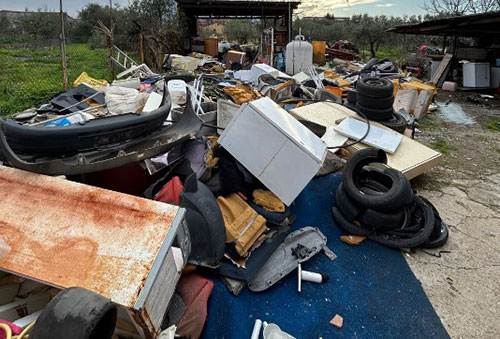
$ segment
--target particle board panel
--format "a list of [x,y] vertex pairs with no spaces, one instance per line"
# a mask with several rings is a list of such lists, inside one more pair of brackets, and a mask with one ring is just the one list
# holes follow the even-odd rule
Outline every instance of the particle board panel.
[[[404,173],[408,179],[412,179],[436,166],[441,162],[442,154],[406,136],[404,136],[398,148],[394,154],[387,154],[388,161],[387,165]],[[327,127],[332,126],[336,126],[343,119],[350,116],[357,117],[356,113],[344,106],[334,103],[320,102],[291,110],[290,114],[298,119],[308,120]],[[354,152],[370,146],[360,143],[347,148],[349,151]],[[388,130],[391,130],[379,123],[371,121],[372,125]]]

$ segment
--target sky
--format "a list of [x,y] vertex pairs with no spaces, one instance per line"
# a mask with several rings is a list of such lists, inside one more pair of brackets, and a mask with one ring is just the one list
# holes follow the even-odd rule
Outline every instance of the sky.
[[[306,16],[323,16],[328,13],[332,13],[338,17],[349,17],[355,14],[386,15],[400,16],[404,14],[413,15],[426,14],[422,8],[425,0],[302,0],[302,4],[297,13]],[[35,10],[39,8],[53,11],[59,9],[59,0],[0,0],[0,9],[13,10],[23,10],[27,8],[30,10]],[[74,17],[80,9],[90,2],[104,5],[109,4],[109,0],[63,0],[63,9]],[[113,0],[113,4],[117,4],[123,7],[127,5],[130,0]]]

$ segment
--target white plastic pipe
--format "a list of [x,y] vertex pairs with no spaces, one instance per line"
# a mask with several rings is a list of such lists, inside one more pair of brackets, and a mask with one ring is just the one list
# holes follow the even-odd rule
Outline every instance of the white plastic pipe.
[[256,319],[252,333],[251,338],[252,339],[259,339],[260,334],[262,325],[262,321],[260,319]]
[[310,282],[318,283],[322,283],[328,281],[329,277],[327,274],[311,272],[309,271],[302,270],[301,264],[299,262],[298,267],[298,292],[301,292],[302,282],[302,280]]

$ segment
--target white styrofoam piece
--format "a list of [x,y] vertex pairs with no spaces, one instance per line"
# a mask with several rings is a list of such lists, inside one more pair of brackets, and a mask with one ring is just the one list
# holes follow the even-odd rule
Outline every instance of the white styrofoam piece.
[[325,143],[319,138],[270,99],[266,97],[244,105],[240,109],[219,138],[219,143],[241,163],[269,189],[281,199],[286,205],[290,205],[314,176],[322,165],[327,152]]
[[326,132],[321,139],[322,140],[323,140],[329,149],[330,152],[335,153],[340,149],[338,148],[330,149],[330,147],[334,147],[342,145],[346,143],[349,138],[335,131],[335,130],[332,126],[328,126],[326,130]]
[[167,85],[168,93],[170,94],[172,101],[172,103],[176,104],[181,105],[185,104],[187,99],[187,89],[185,81],[179,79],[176,79],[168,81]]
[[[232,120],[237,113],[241,106],[229,101],[220,99],[217,102],[217,126],[219,127],[226,128],[231,120]],[[223,129],[218,129],[217,132],[219,135],[222,133]]]
[[279,78],[290,79],[292,78],[288,75],[282,72],[277,69],[266,64],[254,64],[251,69],[250,71],[249,80],[254,83],[257,83],[258,81],[259,76],[263,74],[269,74],[276,78]]
[[402,109],[404,109],[407,113],[412,114],[418,94],[418,91],[415,89],[400,89],[397,93],[393,106],[394,110],[398,112]]
[[238,80],[240,80],[244,82],[248,82],[251,81],[251,71],[249,70],[241,70],[233,73],[234,78]]
[[[382,129],[372,125],[370,127],[370,131],[367,137],[361,142],[363,143],[383,150],[392,154],[396,151],[402,139],[402,135],[396,132]],[[354,118],[350,117],[342,121],[338,126],[334,127],[336,131],[340,133],[356,140],[361,139],[366,132],[367,128],[367,124]]]
[[151,112],[160,107],[163,97],[163,96],[155,92],[152,92],[149,96],[147,101],[146,102],[142,111],[143,113],[147,113]]

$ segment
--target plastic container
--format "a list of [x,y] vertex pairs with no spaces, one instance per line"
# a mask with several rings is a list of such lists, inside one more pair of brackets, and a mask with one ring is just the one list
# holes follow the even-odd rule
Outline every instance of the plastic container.
[[321,65],[325,63],[326,59],[326,41],[312,41],[313,51],[313,63],[315,64],[319,64]]
[[214,57],[218,55],[218,39],[216,38],[206,38],[204,41],[204,50],[205,54],[209,55]]
[[305,41],[304,35],[297,35],[295,40],[291,42],[287,45],[286,52],[286,73],[293,75],[302,72],[309,74],[308,68],[313,65],[313,46],[309,42]]

